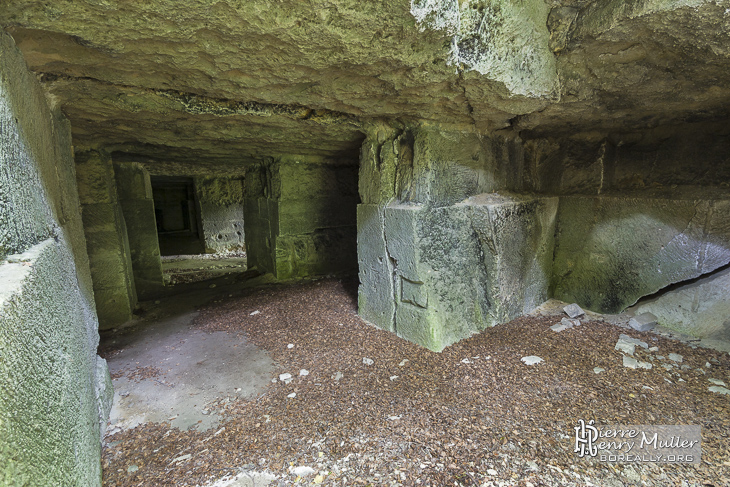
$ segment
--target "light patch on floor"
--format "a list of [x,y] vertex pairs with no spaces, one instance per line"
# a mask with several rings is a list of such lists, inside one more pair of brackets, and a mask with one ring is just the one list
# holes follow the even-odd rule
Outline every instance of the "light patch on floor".
[[172,285],[183,283],[197,282],[226,275],[245,272],[247,268],[247,261],[246,253],[216,254],[162,256],[163,277],[166,285]]
[[273,376],[273,364],[266,352],[247,342],[242,334],[223,332],[206,332],[190,327],[198,312],[186,308],[183,298],[172,298],[163,305],[174,310],[177,303],[179,311],[158,321],[137,323],[140,329],[122,349],[109,357],[108,361],[115,391],[114,402],[110,418],[109,433],[134,427],[142,423],[169,421],[172,426],[182,429],[196,428],[202,430],[216,427],[221,419],[219,407],[236,398],[250,398],[258,395]]

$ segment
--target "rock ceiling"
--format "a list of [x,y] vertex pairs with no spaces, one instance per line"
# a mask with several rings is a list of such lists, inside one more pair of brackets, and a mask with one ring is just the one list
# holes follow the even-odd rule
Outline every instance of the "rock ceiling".
[[595,131],[626,131],[698,120],[725,120],[730,112],[730,0],[458,0],[278,0],[95,0],[35,1],[5,0],[0,8],[0,23],[14,38],[25,58],[71,121],[75,145],[99,146],[131,156],[192,162],[206,160],[238,164],[272,155],[285,154],[352,160],[362,139],[362,128],[376,120],[403,122],[421,121],[485,133],[506,128],[528,136]]

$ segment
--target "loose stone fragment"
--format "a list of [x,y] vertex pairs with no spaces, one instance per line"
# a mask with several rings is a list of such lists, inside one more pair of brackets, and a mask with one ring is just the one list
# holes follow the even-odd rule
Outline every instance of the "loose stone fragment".
[[580,326],[581,325],[581,321],[577,319],[563,317],[560,322],[564,325],[576,326]]
[[571,326],[567,326],[561,323],[559,323],[550,327],[551,330],[555,332],[561,332],[572,327],[572,324]]
[[632,357],[625,355],[623,357],[623,365],[628,368],[635,369],[639,368],[650,369],[652,368],[652,364],[643,361],[639,361]]
[[368,365],[368,366],[373,365],[374,361],[372,359],[365,357],[367,358],[363,358],[363,364]]
[[568,305],[563,308],[564,312],[571,318],[575,318],[577,317],[585,314],[578,304],[574,303],[569,305]]
[[635,347],[637,345],[643,348],[648,349],[648,345],[647,343],[624,334],[621,334],[617,343],[614,350],[622,351],[630,355],[634,355]]
[[669,359],[675,362],[680,363],[683,361],[683,356],[679,354],[674,353],[670,353],[668,356]]
[[600,367],[595,367],[593,370],[595,374],[599,374],[605,371],[605,369]]
[[296,397],[296,393],[291,393],[286,397],[290,398],[294,398]]
[[628,368],[635,369],[638,367],[638,362],[635,358],[625,355],[623,357],[623,366]]
[[533,365],[544,361],[543,359],[537,356],[525,356],[527,357],[522,357],[521,360],[523,362],[527,365]]
[[307,376],[309,375],[309,371],[306,369],[302,369],[299,371],[299,375],[302,376]]
[[629,320],[629,325],[636,330],[644,332],[653,329],[657,324],[657,317],[651,313],[646,312],[634,317]]
[[718,379],[710,378],[707,380],[714,384],[720,386],[727,386],[727,384],[723,381]]
[[292,379],[292,375],[289,373],[279,374],[279,380],[283,382],[287,381]]
[[294,474],[300,477],[304,477],[312,475],[316,473],[316,472],[313,468],[306,466],[298,466],[300,467],[295,467],[290,471]]
[[710,388],[709,386],[709,391],[717,393],[726,395],[730,395],[730,389],[724,388],[726,387],[716,386],[711,386]]
[[250,316],[254,316],[260,314],[260,311],[258,310],[256,310],[252,312],[251,311]]

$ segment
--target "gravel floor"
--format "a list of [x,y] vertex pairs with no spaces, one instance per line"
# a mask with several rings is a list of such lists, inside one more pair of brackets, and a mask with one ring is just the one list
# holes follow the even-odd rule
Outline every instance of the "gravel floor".
[[[709,392],[709,377],[730,383],[730,355],[696,347],[647,333],[634,332],[597,320],[556,334],[548,328],[560,318],[527,316],[487,330],[436,354],[366,324],[356,314],[356,281],[329,279],[298,285],[253,289],[246,295],[203,308],[195,326],[210,331],[243,332],[251,342],[268,351],[278,366],[277,374],[292,374],[292,381],[274,380],[264,394],[251,401],[223,398],[210,405],[228,417],[216,431],[177,430],[166,423],[147,424],[106,437],[103,452],[104,486],[264,485],[261,474],[268,473],[272,485],[511,485],[519,486],[592,485],[616,487],[626,485],[669,485],[730,486],[730,396]],[[702,426],[702,464],[696,465],[611,464],[580,458],[574,453],[573,429],[579,419],[594,419],[597,424],[693,424]],[[651,370],[624,368],[621,353],[613,349],[622,332],[659,347],[659,352],[637,351],[637,358],[655,363]],[[682,354],[684,368],[664,369],[660,357],[673,353]],[[537,354],[544,362],[528,367],[519,360]],[[606,370],[596,375],[594,366]]]

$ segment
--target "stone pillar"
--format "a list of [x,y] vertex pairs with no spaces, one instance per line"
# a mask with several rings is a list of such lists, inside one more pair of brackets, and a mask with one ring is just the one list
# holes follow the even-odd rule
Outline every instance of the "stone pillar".
[[278,197],[279,191],[278,170],[271,159],[247,168],[244,180],[244,216],[245,242],[247,254],[247,268],[254,268],[263,273],[275,274],[275,257],[276,239],[278,235]]
[[195,183],[200,209],[206,253],[220,253],[245,251],[243,183],[241,179],[225,178],[196,178]]
[[358,251],[360,267],[359,312],[364,319],[407,339],[437,351],[486,327],[505,322],[538,306],[548,297],[557,199],[492,193],[516,184],[514,176],[505,170],[512,157],[521,155],[517,141],[501,138],[488,138],[467,132],[448,132],[422,127],[399,130],[376,127],[369,134],[363,146],[360,178],[361,204],[358,209]]
[[87,244],[95,301],[101,329],[112,328],[129,320],[136,303],[136,296],[128,241],[127,228],[117,196],[117,189],[111,157],[103,151],[89,150],[76,154],[76,173],[84,230]]
[[28,71],[21,53],[10,36],[0,30],[0,422],[0,485],[80,485],[92,487],[101,485],[101,439],[111,406],[113,391],[105,361],[96,355],[99,336],[75,178],[71,142],[71,127],[59,108],[51,108],[35,74]]
[[154,203],[149,173],[141,164],[134,162],[114,163],[114,170],[116,182],[118,199],[127,229],[130,256],[135,288],[140,299],[152,299],[158,296],[164,285],[160,254],[159,242],[156,225]]
[[282,280],[322,275],[353,272],[356,268],[356,239],[357,171],[355,165],[335,164],[330,161],[293,157],[288,157],[263,163],[250,169],[245,177],[245,192],[244,219],[246,227],[246,243],[249,266],[255,266],[263,271],[272,272],[276,278]]

